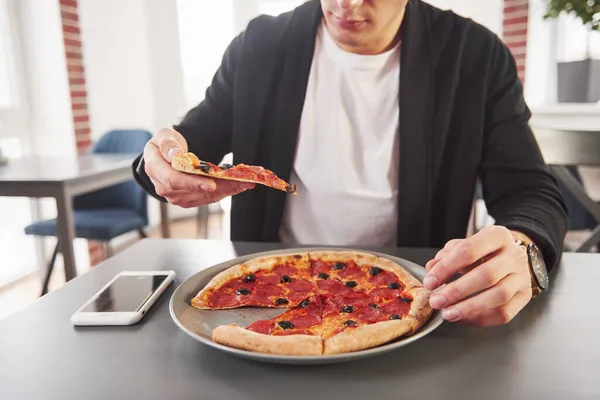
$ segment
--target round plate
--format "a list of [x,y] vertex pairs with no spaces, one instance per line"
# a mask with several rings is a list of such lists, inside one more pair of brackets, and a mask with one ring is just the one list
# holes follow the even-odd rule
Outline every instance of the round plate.
[[[234,348],[215,343],[212,339],[212,332],[215,326],[235,323],[243,326],[247,326],[256,320],[272,318],[282,313],[284,309],[248,308],[242,308],[230,310],[200,310],[191,306],[191,300],[212,278],[223,270],[257,257],[297,252],[324,251],[348,251],[348,248],[317,247],[319,248],[307,248],[287,249],[251,254],[228,261],[203,270],[185,280],[175,291],[170,300],[170,314],[177,326],[187,334],[202,343],[233,355],[255,360],[274,363],[295,364],[322,364],[349,361],[378,355],[392,351],[409,344],[425,336],[442,324],[443,320],[440,312],[435,310],[428,322],[415,334],[377,347],[355,352],[341,354],[317,356],[294,356],[267,354],[248,351]],[[406,260],[384,254],[369,251],[368,253],[389,259],[401,265],[422,282],[425,274],[425,268]]]

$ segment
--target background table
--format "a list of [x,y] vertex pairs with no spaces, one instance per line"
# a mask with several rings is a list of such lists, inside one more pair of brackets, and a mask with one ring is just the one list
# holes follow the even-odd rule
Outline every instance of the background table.
[[[145,239],[94,269],[41,299],[29,309],[0,322],[0,399],[283,399],[287,400],[332,398],[407,399],[570,399],[600,399],[600,350],[598,340],[600,317],[595,300],[600,273],[600,256],[592,254],[567,254],[550,291],[535,300],[509,324],[500,327],[481,329],[446,323],[425,338],[387,355],[350,363],[318,366],[288,366],[264,364],[230,356],[195,341],[177,328],[169,315],[168,302],[177,284],[199,270],[242,254],[279,248],[274,245],[187,240]],[[74,328],[69,321],[71,314],[118,272],[125,269],[175,269],[178,278],[138,325],[127,327],[98,327]],[[390,248],[389,253],[423,264],[435,251]]]
[[600,131],[589,131],[548,128],[541,125],[534,127],[535,136],[545,160],[556,177],[575,198],[580,205],[594,217],[598,224],[585,241],[577,247],[576,252],[588,252],[592,246],[600,244],[600,205],[590,198],[582,185],[569,171],[569,167],[587,166],[600,167]]
[[[81,156],[65,157],[41,157],[33,156],[10,160],[8,165],[0,167],[0,196],[12,196],[36,198],[49,197],[55,198],[57,207],[58,227],[59,247],[64,259],[66,280],[70,280],[76,276],[76,270],[73,246],[74,232],[72,202],[72,198],[77,195],[114,185],[133,179],[132,170],[132,163],[137,155],[109,154],[86,154]],[[161,203],[161,222],[163,237],[169,237],[168,220],[165,204]]]

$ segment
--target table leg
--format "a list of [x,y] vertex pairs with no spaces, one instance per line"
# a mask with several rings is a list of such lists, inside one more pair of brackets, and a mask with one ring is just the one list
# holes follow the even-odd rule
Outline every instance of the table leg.
[[74,252],[74,221],[72,207],[72,197],[63,189],[56,198],[58,218],[58,236],[60,248],[60,251],[63,257],[66,282],[76,277],[77,273]]
[[168,204],[160,201],[161,228],[161,233],[163,238],[170,238],[170,223],[168,213]]
[[[552,169],[554,173],[557,177],[591,215],[600,223],[600,205],[589,197],[582,186],[568,170],[567,167],[561,166],[553,166]],[[600,225],[595,228],[590,237],[581,245],[575,250],[578,252],[584,252],[589,251],[591,247],[597,244],[600,237]]]

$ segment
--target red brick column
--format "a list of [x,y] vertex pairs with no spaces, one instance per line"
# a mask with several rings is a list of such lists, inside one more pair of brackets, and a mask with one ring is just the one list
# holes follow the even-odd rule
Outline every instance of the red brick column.
[[528,22],[528,16],[529,0],[504,0],[503,27],[503,39],[515,58],[517,65],[519,76],[524,84],[525,79],[526,57]]
[[[71,102],[75,141],[78,154],[86,153],[92,141],[87,101],[87,94],[85,76],[85,69],[83,63],[82,44],[79,23],[79,19],[78,4],[77,0],[59,0],[64,44]],[[99,243],[95,242],[89,242],[88,245],[91,265],[95,265],[105,258],[103,246]]]

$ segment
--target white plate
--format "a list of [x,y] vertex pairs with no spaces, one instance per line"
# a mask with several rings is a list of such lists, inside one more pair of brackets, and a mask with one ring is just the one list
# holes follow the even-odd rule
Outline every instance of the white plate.
[[[283,309],[242,308],[238,309],[213,311],[209,310],[200,310],[191,306],[191,299],[217,274],[230,267],[256,257],[297,252],[318,251],[346,251],[350,249],[320,247],[314,248],[286,249],[252,254],[237,258],[211,267],[201,271],[185,280],[175,291],[170,300],[170,313],[176,325],[188,335],[202,343],[233,355],[255,360],[273,363],[296,364],[323,364],[350,361],[380,355],[403,347],[425,336],[442,324],[443,320],[440,311],[435,311],[427,323],[415,334],[374,348],[343,354],[316,356],[293,356],[266,354],[237,349],[216,343],[212,340],[212,330],[219,325],[236,323],[242,326],[247,326],[256,320],[272,318],[282,313]],[[425,271],[423,267],[409,261],[388,255],[375,252],[368,252],[374,255],[387,258],[401,265],[421,281],[425,275]]]

